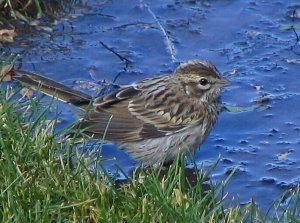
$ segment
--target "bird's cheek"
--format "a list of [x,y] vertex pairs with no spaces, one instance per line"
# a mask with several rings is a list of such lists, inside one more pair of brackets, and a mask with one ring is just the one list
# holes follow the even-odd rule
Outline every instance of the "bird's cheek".
[[185,88],[185,93],[189,96],[199,97],[199,96],[203,95],[204,91],[198,88],[197,85],[198,84],[188,84],[190,85],[186,85]]

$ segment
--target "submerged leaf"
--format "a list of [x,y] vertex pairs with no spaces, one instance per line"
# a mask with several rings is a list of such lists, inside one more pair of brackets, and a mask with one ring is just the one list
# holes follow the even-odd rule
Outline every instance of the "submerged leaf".
[[281,25],[280,30],[288,31],[293,29],[298,30],[300,30],[300,25],[284,25],[286,26],[282,26]]
[[227,110],[227,111],[235,113],[242,112],[253,111],[255,108],[255,106],[246,107],[234,106],[229,106],[227,105],[223,107]]
[[264,111],[270,108],[271,107],[266,105],[262,105],[256,108],[256,110],[260,112],[263,111]]

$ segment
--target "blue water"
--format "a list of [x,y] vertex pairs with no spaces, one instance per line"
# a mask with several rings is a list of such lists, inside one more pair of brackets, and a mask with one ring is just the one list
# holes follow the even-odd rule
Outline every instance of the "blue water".
[[[225,105],[247,107],[248,111],[235,112],[223,111],[215,127],[208,138],[196,154],[197,163],[207,169],[220,155],[221,161],[210,178],[216,182],[225,179],[232,168],[238,167],[238,172],[233,176],[226,189],[230,197],[239,198],[240,203],[247,203],[253,197],[262,208],[266,208],[286,189],[295,187],[300,181],[300,64],[292,64],[293,60],[300,59],[300,45],[294,32],[286,28],[292,25],[300,27],[300,1],[253,1],[249,0],[229,1],[157,1],[89,1],[76,7],[72,13],[51,24],[37,27],[38,31],[20,31],[15,42],[4,47],[3,51],[22,54],[22,69],[37,72],[70,86],[94,94],[98,93],[92,87],[98,82],[121,84],[128,84],[141,79],[163,73],[171,72],[179,63],[195,58],[207,59],[213,62],[218,68],[233,84],[221,94]],[[113,157],[117,155],[117,163],[126,170],[134,166],[135,162],[112,145],[105,145],[103,149],[103,157]],[[72,122],[76,117],[71,106],[60,106],[62,126]],[[164,29],[175,50],[173,53],[169,52],[166,34],[161,30],[160,24]],[[104,47],[101,42],[127,59],[129,63],[121,59]],[[254,102],[263,95],[270,99],[263,103]],[[289,16],[294,9],[296,13],[294,19]],[[114,162],[106,164],[109,168],[113,166]],[[300,29],[295,29],[296,33],[300,34]],[[254,107],[258,109],[248,109]]]

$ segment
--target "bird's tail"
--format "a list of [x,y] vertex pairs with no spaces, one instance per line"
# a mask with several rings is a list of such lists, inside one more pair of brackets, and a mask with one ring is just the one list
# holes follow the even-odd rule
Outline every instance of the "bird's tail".
[[23,84],[33,88],[46,94],[52,96],[56,97],[61,100],[65,102],[70,103],[77,106],[84,106],[88,105],[91,101],[92,97],[89,95],[77,90],[71,88],[57,82],[53,80],[40,75],[24,71],[18,70],[13,70],[12,73],[12,79],[16,80]]

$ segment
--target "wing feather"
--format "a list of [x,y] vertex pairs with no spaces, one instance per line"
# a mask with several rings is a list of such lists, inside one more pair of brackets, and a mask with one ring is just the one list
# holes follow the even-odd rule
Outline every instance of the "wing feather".
[[[195,112],[195,108],[191,108],[187,113],[180,104],[176,95],[181,89],[177,85],[174,90],[163,93],[162,90],[166,88],[165,84],[171,80],[167,77],[156,78],[152,81],[144,81],[132,86],[125,87],[103,97],[96,98],[92,108],[82,120],[79,125],[87,133],[91,135],[95,138],[104,138],[109,141],[124,142],[141,140],[145,138],[156,138],[171,134],[185,129],[188,123],[183,121],[190,115]],[[149,100],[149,95],[151,95],[153,100]],[[186,117],[180,118],[183,114]],[[185,111],[186,114],[181,113]]]

